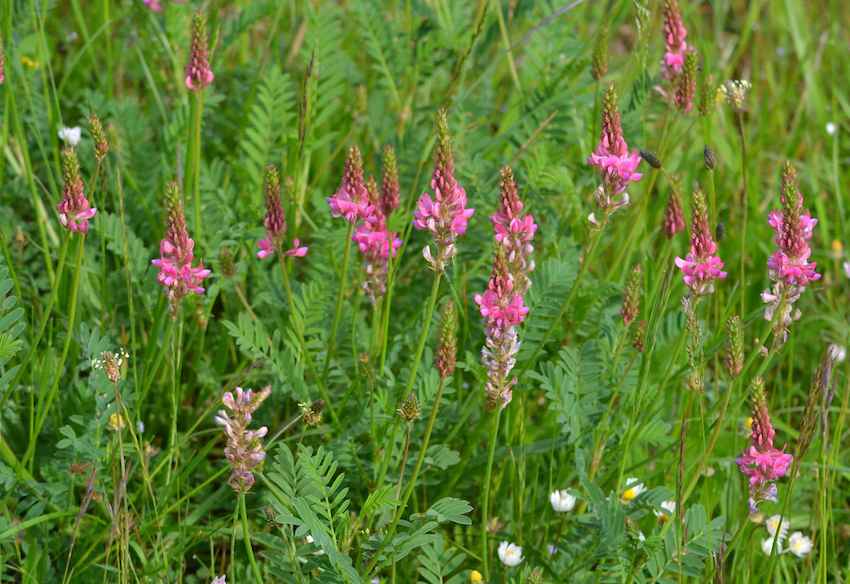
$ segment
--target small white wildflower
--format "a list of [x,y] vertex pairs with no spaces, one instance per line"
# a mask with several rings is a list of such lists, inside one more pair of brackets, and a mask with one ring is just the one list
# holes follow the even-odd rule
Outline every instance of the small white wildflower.
[[826,133],[831,136],[836,134],[838,128],[837,128],[836,124],[832,122],[828,122],[826,125],[825,130],[826,128]]
[[724,100],[736,110],[742,110],[748,93],[752,86],[750,82],[746,80],[730,80],[721,85],[718,90],[718,100]]
[[[772,536],[778,535],[780,542],[786,538],[790,526],[787,518],[782,519],[780,515],[776,514],[767,519],[765,522],[765,526],[769,534]],[[780,519],[782,520],[780,525]]]
[[137,431],[139,434],[143,434],[145,429],[145,425],[144,425],[143,421],[139,420],[137,423]]
[[676,502],[672,500],[665,500],[660,505],[660,510],[654,510],[655,516],[663,520],[669,519],[669,517],[675,515],[676,511]]
[[[767,555],[771,555],[771,551],[773,547],[774,537],[769,537],[763,539],[761,543],[762,551]],[[781,540],[776,540],[775,552],[777,555],[782,553],[782,544]]]
[[507,541],[502,541],[498,548],[498,557],[503,564],[509,567],[514,567],[518,565],[523,561],[522,548],[514,543],[510,543]]
[[831,344],[829,347],[829,355],[836,363],[840,363],[844,361],[846,357],[846,347],[836,344]]
[[850,261],[845,261],[843,264],[843,268],[846,276],[850,279]]
[[646,487],[635,477],[629,477],[626,481],[626,488],[621,495],[621,499],[626,503],[630,503],[646,490]]
[[218,576],[212,580],[211,584],[227,584],[226,579],[226,575],[220,575],[222,576]]
[[809,554],[813,547],[813,542],[809,537],[804,535],[799,531],[795,531],[789,537],[787,550],[799,558],[801,558]]
[[548,544],[547,547],[547,551],[549,556],[554,556],[558,551],[558,547],[552,544]]
[[556,490],[551,493],[549,499],[553,509],[556,512],[569,512],[574,508],[576,501],[576,497],[572,495],[566,490]]
[[58,138],[71,147],[76,147],[79,143],[81,139],[81,131],[80,127],[62,127],[58,132]]

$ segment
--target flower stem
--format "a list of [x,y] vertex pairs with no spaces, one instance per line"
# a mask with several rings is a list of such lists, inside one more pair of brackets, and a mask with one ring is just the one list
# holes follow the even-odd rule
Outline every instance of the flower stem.
[[69,323],[61,356],[56,371],[56,377],[47,395],[46,402],[42,405],[40,399],[37,411],[41,413],[37,418],[35,427],[30,439],[22,464],[27,467],[32,461],[35,450],[36,442],[46,420],[53,402],[56,397],[63,370],[70,351],[70,347],[74,336],[76,320],[78,292],[84,251],[85,234],[79,235],[68,313],[68,319]]
[[[330,398],[324,379],[319,377],[315,369],[311,355],[308,350],[304,336],[303,331],[298,326],[296,332],[303,355],[304,362],[308,371],[316,381],[322,398],[325,403],[325,407],[335,424],[339,427],[339,420],[332,404]],[[284,256],[281,256],[279,262],[290,311],[290,320],[295,327],[293,316],[296,312],[295,308],[294,297]]]
[[351,248],[351,241],[353,233],[354,225],[350,223],[346,235],[340,286],[337,297],[334,318],[332,323],[330,337],[323,367],[322,378],[322,384],[326,381],[329,370],[330,363],[336,348],[336,340],[342,309],[344,293],[346,287]]
[[180,379],[181,375],[180,371],[182,356],[183,321],[178,306],[176,314],[176,334],[172,334],[172,376],[171,399],[171,422],[169,438],[169,462],[166,473],[166,485],[170,485],[173,462],[173,458],[177,449],[177,422],[179,410],[180,396]]
[[488,442],[488,456],[483,487],[481,533],[481,556],[484,572],[485,580],[489,580],[489,569],[488,560],[489,556],[488,541],[489,507],[489,503],[492,471],[501,415],[501,407],[499,407],[494,415],[491,416],[491,425]]
[[247,554],[250,562],[255,579],[259,584],[263,584],[263,578],[255,559],[251,543],[250,533],[247,518],[246,502],[244,493],[239,493],[239,505],[243,537]]
[[202,92],[196,91],[190,94],[192,121],[189,131],[189,151],[187,155],[187,163],[185,168],[184,191],[188,197],[191,193],[194,201],[194,229],[196,241],[202,244],[203,238],[201,212],[200,187],[201,132],[203,104]]

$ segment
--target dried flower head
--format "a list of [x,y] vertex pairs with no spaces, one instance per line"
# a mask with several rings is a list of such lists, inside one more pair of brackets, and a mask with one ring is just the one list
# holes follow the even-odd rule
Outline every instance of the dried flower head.
[[703,152],[704,158],[704,164],[707,170],[715,170],[717,165],[717,158],[715,153],[710,147],[706,145]]
[[741,320],[738,315],[734,315],[728,319],[726,326],[727,335],[726,344],[726,348],[724,356],[724,363],[727,371],[731,377],[736,378],[741,374],[744,366],[743,341],[743,334]]
[[95,158],[99,163],[103,161],[107,155],[109,150],[109,145],[101,122],[99,118],[96,114],[92,113],[89,118],[90,132],[94,141]]
[[456,357],[457,345],[456,341],[457,313],[454,303],[449,299],[445,304],[443,309],[441,321],[439,343],[435,358],[435,365],[440,374],[443,379],[450,377],[454,372],[456,364]]
[[103,370],[105,374],[111,383],[116,384],[123,379],[126,372],[129,355],[123,347],[116,352],[107,351],[100,354],[100,356],[92,361],[92,367],[97,370]]
[[302,419],[305,425],[309,427],[314,427],[319,425],[322,420],[322,412],[325,406],[325,402],[322,400],[316,400],[310,403],[303,402],[298,404],[302,414]]
[[592,58],[591,73],[594,80],[600,81],[608,72],[608,50],[609,34],[608,23],[604,22],[600,27],[597,33]]
[[253,471],[264,460],[266,455],[261,440],[269,430],[264,426],[256,430],[248,429],[254,413],[271,392],[270,385],[257,392],[236,387],[235,393],[225,392],[222,401],[226,409],[218,412],[215,421],[224,428],[227,442],[224,452],[232,470],[228,483],[235,491],[242,493],[249,491],[255,482]]
[[397,411],[398,414],[405,422],[410,423],[418,419],[421,415],[421,410],[415,392],[411,392],[403,402]]
[[643,279],[642,272],[640,264],[636,264],[631,273],[625,289],[623,304],[621,310],[621,314],[625,326],[628,327],[640,313],[640,304]]
[[735,111],[744,111],[747,94],[751,87],[751,83],[746,80],[730,80],[722,84],[717,91],[717,97],[718,101],[726,101]]

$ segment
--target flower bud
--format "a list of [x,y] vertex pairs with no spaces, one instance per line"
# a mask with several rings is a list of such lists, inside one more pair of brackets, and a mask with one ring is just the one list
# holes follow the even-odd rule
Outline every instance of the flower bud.
[[713,171],[717,165],[717,160],[715,152],[707,145],[704,148],[704,162],[706,169]]
[[632,271],[625,290],[623,305],[621,310],[621,314],[625,326],[628,327],[639,314],[640,306],[640,300],[642,279],[641,266],[637,263]]
[[443,310],[440,331],[440,339],[435,360],[435,365],[443,379],[450,377],[454,371],[456,363],[456,336],[457,316],[455,307],[453,302],[450,300],[446,302]]
[[95,157],[98,163],[102,162],[108,153],[109,149],[109,145],[105,135],[103,127],[101,122],[97,115],[93,113],[89,116],[90,131],[95,144]]
[[609,36],[608,25],[606,21],[600,28],[597,34],[592,59],[591,72],[593,79],[598,81],[606,75],[608,71],[608,44]]
[[398,415],[405,421],[409,423],[414,421],[419,418],[421,414],[421,410],[419,406],[418,400],[414,392],[411,392],[402,404],[397,411]]
[[654,169],[662,169],[662,164],[655,154],[649,151],[639,150],[639,153],[642,159]]
[[726,350],[724,356],[724,363],[727,371],[732,378],[736,378],[741,374],[744,365],[743,344],[743,337],[741,320],[739,316],[734,315],[728,319],[726,325],[727,335]]

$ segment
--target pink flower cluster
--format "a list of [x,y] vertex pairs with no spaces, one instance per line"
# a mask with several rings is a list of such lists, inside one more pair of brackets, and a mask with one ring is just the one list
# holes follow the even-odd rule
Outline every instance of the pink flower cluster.
[[194,258],[194,242],[189,236],[186,224],[184,211],[177,183],[171,182],[167,188],[168,217],[166,233],[160,244],[160,258],[152,260],[152,264],[159,268],[158,281],[166,290],[174,313],[181,299],[190,293],[203,294],[204,290],[201,284],[212,272],[204,267],[202,262],[197,268],[192,265]]
[[189,91],[201,91],[214,81],[214,75],[209,65],[207,44],[206,25],[205,16],[200,12],[196,12],[192,20],[191,47],[190,58],[186,68],[185,85]]
[[369,214],[369,196],[364,178],[361,153],[358,148],[355,146],[350,148],[345,164],[341,185],[333,196],[326,198],[333,217],[343,217],[347,222],[354,224],[367,218]]
[[664,11],[664,33],[666,50],[663,62],[663,71],[666,78],[672,79],[682,72],[684,66],[687,53],[691,51],[691,47],[686,43],[687,31],[684,25],[677,0],[665,0]]
[[519,294],[524,294],[530,286],[529,274],[536,268],[532,255],[534,251],[533,240],[537,229],[537,225],[532,214],[522,215],[524,205],[519,196],[511,167],[504,167],[501,172],[500,205],[497,211],[491,218],[495,233],[495,239],[504,251],[509,271],[514,282],[514,286]]
[[683,280],[695,295],[711,294],[714,290],[714,280],[723,279],[728,275],[722,270],[724,263],[717,254],[717,245],[713,238],[709,224],[708,213],[704,196],[701,191],[695,191],[694,196],[694,206],[691,230],[691,242],[690,251],[686,258],[675,257],[675,265],[683,272]]
[[435,166],[432,176],[431,185],[434,194],[433,198],[427,193],[423,193],[419,200],[415,211],[413,224],[416,229],[430,231],[437,246],[436,256],[429,245],[423,249],[423,255],[432,269],[441,273],[456,254],[455,243],[457,236],[464,234],[475,209],[467,208],[467,196],[465,190],[457,181],[454,174],[454,163],[445,110],[441,110],[438,115],[437,123],[438,137]]
[[87,233],[89,228],[89,222],[96,214],[97,210],[91,206],[85,195],[83,181],[80,175],[79,163],[73,147],[67,147],[62,152],[63,174],[63,188],[62,199],[57,207],[61,224],[72,232]]
[[[273,164],[266,167],[264,186],[266,207],[267,211],[264,220],[267,237],[257,243],[258,247],[257,258],[262,259],[271,256],[282,249],[286,231],[286,224],[285,215],[281,204],[280,189],[280,177],[277,169]],[[300,246],[300,240],[296,238],[293,242],[293,247],[282,253],[287,256],[302,257],[307,256],[308,246]]]
[[271,388],[267,387],[256,393],[249,389],[247,391],[237,386],[235,393],[225,392],[221,401],[229,412],[221,409],[215,418],[216,423],[223,426],[227,441],[224,452],[232,470],[229,480],[230,486],[237,492],[244,493],[251,489],[255,481],[253,471],[264,460],[266,455],[261,440],[268,433],[268,428],[264,426],[256,430],[248,430],[254,413],[271,392]]
[[512,390],[517,380],[510,377],[520,345],[516,327],[522,323],[528,312],[523,296],[530,286],[529,275],[534,268],[532,243],[537,227],[531,215],[522,215],[523,204],[518,195],[517,187],[510,168],[506,167],[502,171],[500,206],[497,212],[491,217],[494,227],[496,243],[496,253],[492,271],[486,291],[473,297],[485,322],[485,345],[482,349],[482,360],[488,371],[488,378],[485,388],[489,408],[504,407],[512,400]]
[[750,491],[749,505],[752,513],[756,513],[758,503],[765,500],[776,501],[776,488],[775,481],[786,475],[794,457],[774,447],[775,431],[771,423],[763,388],[757,379],[753,397],[752,416],[753,420],[752,424],[750,444],[736,460],[739,469],[748,479]]
[[803,211],[803,198],[797,186],[796,170],[787,162],[783,170],[781,199],[783,207],[781,212],[771,210],[767,221],[776,233],[774,240],[779,249],[768,259],[768,275],[774,283],[772,289],[762,292],[762,299],[766,304],[764,316],[766,320],[772,321],[777,317],[776,330],[783,340],[787,338],[789,325],[801,315],[793,306],[807,286],[812,282],[819,280],[821,276],[816,270],[816,263],[808,261],[811,254],[809,243],[818,220]]
[[[597,190],[596,199],[598,205],[606,216],[629,204],[629,197],[625,191],[629,183],[639,181],[643,175],[636,171],[642,159],[637,149],[630,152],[623,135],[620,114],[617,108],[617,96],[613,86],[609,86],[604,99],[602,118],[602,127],[600,141],[596,149],[587,160],[588,164],[598,168],[602,176],[602,186]],[[593,214],[590,219],[593,224],[598,222]]]
[[366,215],[362,223],[358,225],[352,237],[364,259],[364,266],[366,277],[363,286],[373,303],[386,292],[386,280],[389,257],[394,257],[402,242],[395,232],[389,231],[387,223],[387,211],[392,212],[394,199],[392,189],[385,190],[380,195],[374,182],[371,178],[367,189],[369,193],[369,203]]

